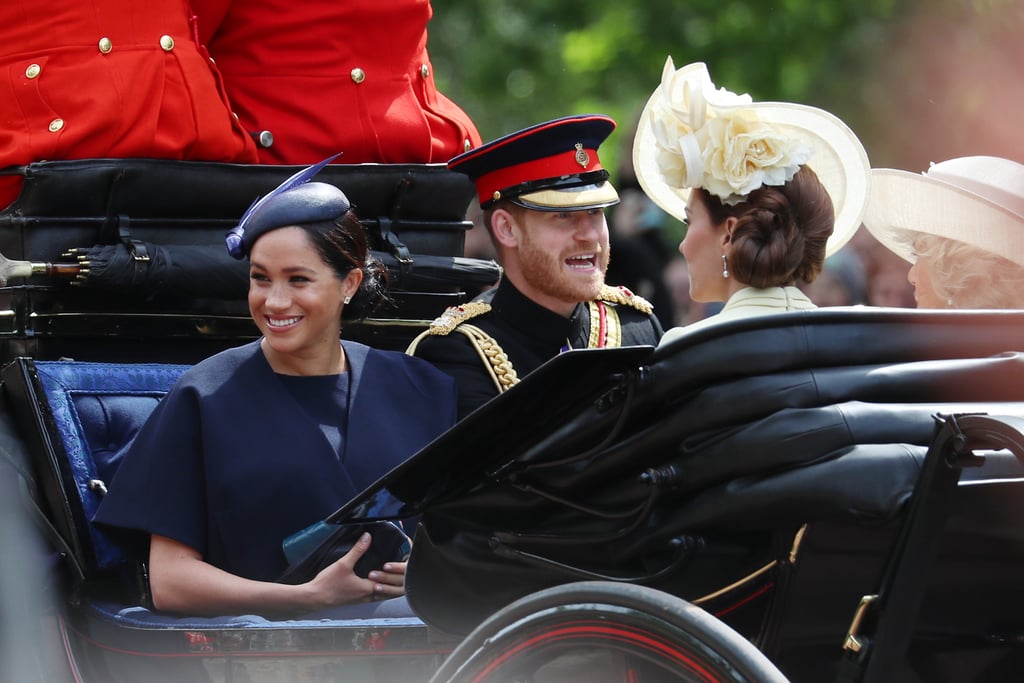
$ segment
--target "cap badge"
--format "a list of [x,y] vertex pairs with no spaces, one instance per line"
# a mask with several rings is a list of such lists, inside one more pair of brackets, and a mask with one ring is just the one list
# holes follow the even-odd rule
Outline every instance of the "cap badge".
[[576,152],[575,153],[575,161],[582,167],[586,169],[590,163],[590,157],[586,150],[584,150],[581,142],[577,142],[575,145]]

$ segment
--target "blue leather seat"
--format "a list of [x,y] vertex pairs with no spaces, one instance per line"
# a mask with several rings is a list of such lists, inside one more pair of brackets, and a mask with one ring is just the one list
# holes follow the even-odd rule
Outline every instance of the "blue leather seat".
[[[60,608],[67,618],[59,623],[67,638],[78,643],[77,667],[104,672],[94,680],[154,680],[157,672],[171,680],[206,680],[194,655],[201,653],[208,669],[251,667],[256,672],[273,666],[285,671],[298,658],[322,658],[325,647],[334,661],[344,660],[359,680],[374,680],[376,668],[382,667],[383,680],[395,680],[388,667],[412,668],[429,674],[455,644],[431,631],[417,618],[400,614],[342,618],[324,612],[287,620],[275,620],[252,614],[200,617],[157,612],[147,608],[137,590],[141,560],[90,522],[127,446],[162,397],[188,365],[94,363],[17,358],[2,369],[7,405],[0,407],[0,420],[19,433],[21,441],[13,444],[32,465],[36,496],[58,538],[49,539],[72,570],[71,600]],[[368,648],[392,663],[367,659]],[[251,661],[239,656],[239,651],[251,653]],[[115,661],[109,658],[111,650],[119,653]]]
[[37,361],[20,357],[4,369],[3,378],[15,413],[18,417],[55,525],[73,552],[73,560],[84,579],[96,578],[134,563],[134,559],[90,522],[115,471],[124,450],[162,397],[189,365],[117,364],[70,361]]

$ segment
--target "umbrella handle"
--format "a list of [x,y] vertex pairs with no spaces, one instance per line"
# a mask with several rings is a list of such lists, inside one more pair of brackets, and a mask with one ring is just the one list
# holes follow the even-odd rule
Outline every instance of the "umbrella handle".
[[21,260],[10,260],[0,253],[0,286],[6,286],[9,280],[15,278],[25,278],[35,275],[46,275],[59,277],[74,278],[78,277],[82,269],[78,263],[61,263],[33,262]]
[[82,265],[74,263],[31,262],[33,276],[34,275],[42,274],[50,276],[69,278],[75,278],[82,272]]

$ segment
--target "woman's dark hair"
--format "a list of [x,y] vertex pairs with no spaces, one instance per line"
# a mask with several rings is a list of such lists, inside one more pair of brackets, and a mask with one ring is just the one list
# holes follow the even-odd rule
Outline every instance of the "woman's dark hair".
[[307,233],[313,246],[323,261],[333,269],[339,278],[344,278],[354,269],[362,269],[363,277],[360,287],[342,312],[342,320],[357,320],[367,317],[383,303],[391,301],[387,294],[388,271],[381,261],[373,256],[370,251],[365,230],[354,211],[350,210],[333,221],[307,223],[298,225]]
[[834,208],[831,198],[815,173],[808,166],[802,166],[790,181],[782,186],[763,186],[750,193],[746,200],[733,206],[725,205],[715,196],[702,189],[698,189],[714,224],[719,225],[731,216],[737,219],[732,235],[728,269],[739,282],[758,288],[764,288],[813,281],[823,268],[827,241],[834,229]]

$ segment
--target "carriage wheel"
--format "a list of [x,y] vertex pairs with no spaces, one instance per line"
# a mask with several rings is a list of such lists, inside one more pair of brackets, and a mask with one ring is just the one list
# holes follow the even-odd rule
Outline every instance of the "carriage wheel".
[[528,595],[494,614],[465,638],[431,679],[431,683],[566,682],[585,681],[589,683],[663,681],[759,683],[783,683],[787,680],[761,652],[738,633],[697,606],[661,591],[641,586],[608,582],[576,582]]

